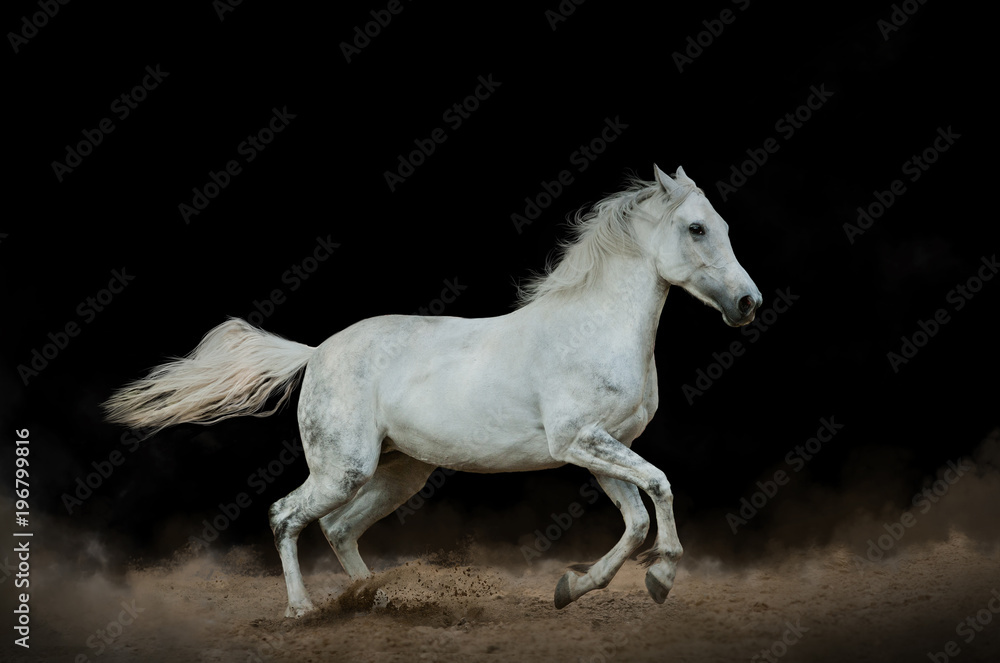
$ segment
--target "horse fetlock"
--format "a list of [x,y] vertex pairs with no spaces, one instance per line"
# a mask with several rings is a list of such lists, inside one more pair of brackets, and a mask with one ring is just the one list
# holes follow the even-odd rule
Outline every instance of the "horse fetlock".
[[293,605],[290,603],[287,607],[285,613],[285,618],[300,618],[315,610],[315,607],[308,598],[304,602],[300,602]]

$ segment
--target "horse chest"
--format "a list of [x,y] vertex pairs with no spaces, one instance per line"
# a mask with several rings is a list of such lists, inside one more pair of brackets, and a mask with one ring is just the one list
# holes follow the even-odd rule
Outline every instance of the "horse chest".
[[650,360],[642,353],[632,349],[622,352],[607,352],[595,355],[583,370],[584,384],[588,384],[590,389],[598,400],[606,402],[610,405],[619,404],[637,406],[642,405],[647,390],[646,386],[650,371]]

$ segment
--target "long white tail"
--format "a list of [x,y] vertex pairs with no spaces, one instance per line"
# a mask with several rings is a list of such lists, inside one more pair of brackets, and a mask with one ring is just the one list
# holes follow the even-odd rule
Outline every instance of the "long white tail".
[[[244,415],[267,416],[278,410],[290,396],[300,381],[303,368],[316,348],[285,339],[257,328],[238,318],[232,318],[208,332],[196,348],[187,357],[174,359],[153,369],[146,377],[128,384],[116,393],[103,405],[108,421],[155,432],[178,423],[214,423],[227,418]],[[271,394],[284,390],[274,408],[260,413]]]

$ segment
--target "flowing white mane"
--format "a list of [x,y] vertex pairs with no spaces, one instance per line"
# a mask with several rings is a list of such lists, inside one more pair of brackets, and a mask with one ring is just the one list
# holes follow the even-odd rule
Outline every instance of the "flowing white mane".
[[[628,187],[597,202],[585,214],[582,208],[569,219],[569,238],[559,241],[557,261],[548,260],[543,272],[535,274],[518,287],[517,305],[521,307],[547,296],[573,291],[579,288],[590,286],[601,273],[608,256],[634,254],[638,252],[632,231],[631,215],[642,212],[637,205],[657,194],[668,195],[658,184],[633,177],[628,180]],[[702,192],[689,178],[678,181],[679,188],[670,196],[664,219],[669,217],[693,191]]]

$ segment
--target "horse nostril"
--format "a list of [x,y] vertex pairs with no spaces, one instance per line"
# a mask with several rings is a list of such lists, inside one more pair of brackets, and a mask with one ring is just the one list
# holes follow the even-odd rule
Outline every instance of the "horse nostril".
[[748,295],[743,297],[739,300],[738,307],[741,314],[746,315],[750,313],[755,307],[756,303],[751,296]]

